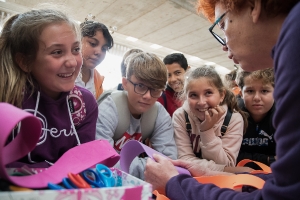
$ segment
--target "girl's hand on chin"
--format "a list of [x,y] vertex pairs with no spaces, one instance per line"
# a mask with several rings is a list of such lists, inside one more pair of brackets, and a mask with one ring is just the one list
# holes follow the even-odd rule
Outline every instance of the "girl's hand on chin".
[[221,106],[218,105],[214,108],[210,108],[209,110],[205,111],[205,120],[201,123],[200,127],[200,131],[203,132],[208,130],[212,128],[219,120],[225,112],[225,109]]

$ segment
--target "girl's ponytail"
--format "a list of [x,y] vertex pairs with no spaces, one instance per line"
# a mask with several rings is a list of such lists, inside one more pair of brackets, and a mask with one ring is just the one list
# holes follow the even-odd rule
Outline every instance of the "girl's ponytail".
[[247,117],[248,119],[248,113],[245,112],[241,110],[238,106],[236,97],[232,91],[224,87],[225,92],[225,96],[223,101],[222,104],[227,104],[228,108],[231,112],[239,112],[241,114],[244,121],[244,133],[245,133],[248,126],[248,122]]

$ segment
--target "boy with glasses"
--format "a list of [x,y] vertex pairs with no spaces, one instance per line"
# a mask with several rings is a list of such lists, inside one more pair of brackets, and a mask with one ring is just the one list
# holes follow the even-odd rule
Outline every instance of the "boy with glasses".
[[[121,78],[124,91],[120,91],[114,92],[104,100],[99,106],[99,113],[97,123],[96,139],[105,139],[109,141],[116,151],[120,152],[125,143],[130,140],[136,140],[142,142],[149,138],[152,148],[161,153],[173,159],[177,159],[177,150],[173,136],[174,132],[172,125],[171,118],[168,113],[160,103],[156,102],[161,95],[166,86],[167,78],[167,70],[164,64],[156,55],[144,52],[131,54],[128,59],[126,73],[126,77]],[[146,158],[135,158],[130,167],[130,174],[142,179],[144,178],[144,167],[146,163]],[[153,126],[150,134],[146,134],[145,126],[151,124],[153,120]],[[121,124],[125,124],[124,126],[120,128]],[[124,121],[129,121],[128,124]],[[121,128],[121,134],[119,133]]]

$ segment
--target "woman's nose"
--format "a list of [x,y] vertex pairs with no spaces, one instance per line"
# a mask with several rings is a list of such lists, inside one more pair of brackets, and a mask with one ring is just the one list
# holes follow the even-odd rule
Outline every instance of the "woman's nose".
[[223,45],[222,47],[223,51],[228,51],[228,49],[227,45]]

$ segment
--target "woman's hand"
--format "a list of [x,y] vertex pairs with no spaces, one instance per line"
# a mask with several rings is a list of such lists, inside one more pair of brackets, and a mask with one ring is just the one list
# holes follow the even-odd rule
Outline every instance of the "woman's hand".
[[225,110],[221,105],[220,107],[219,105],[214,108],[210,108],[209,110],[205,111],[205,119],[200,125],[200,131],[203,132],[208,130],[212,128],[219,120],[225,112]]
[[177,175],[179,174],[177,170],[173,164],[172,164],[171,160],[162,156],[155,154],[154,153],[153,158],[156,160],[154,161],[150,158],[147,159],[146,167],[144,173],[145,177],[145,181],[153,185],[153,190],[157,190],[161,194],[165,194],[165,187],[167,183],[172,177]]

